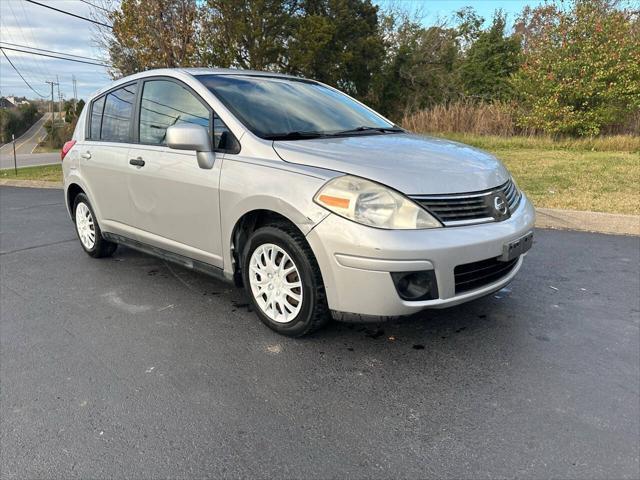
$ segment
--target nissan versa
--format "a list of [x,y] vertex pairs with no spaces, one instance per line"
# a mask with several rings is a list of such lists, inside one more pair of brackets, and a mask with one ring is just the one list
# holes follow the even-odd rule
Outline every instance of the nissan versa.
[[274,331],[293,336],[308,334],[330,319],[380,319],[410,314],[424,309],[447,307],[481,297],[504,287],[515,276],[532,241],[535,210],[500,161],[486,153],[459,143],[411,134],[340,91],[315,81],[277,74],[236,70],[198,69],[169,69],[144,72],[122,79],[96,93],[85,106],[72,138],[62,149],[65,196],[82,248],[92,257],[110,256],[119,243],[243,285],[259,318]]

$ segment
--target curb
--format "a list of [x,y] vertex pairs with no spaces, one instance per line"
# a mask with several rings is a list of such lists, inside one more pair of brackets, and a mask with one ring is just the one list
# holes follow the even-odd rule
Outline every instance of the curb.
[[[610,234],[640,236],[640,216],[584,211],[578,211],[544,208],[536,208],[536,228],[544,228],[583,231]],[[62,182],[28,180],[0,179],[0,186],[63,189]]]
[[50,181],[28,180],[4,179],[0,179],[0,186],[24,187],[29,188],[42,188],[63,189],[63,182]]
[[545,228],[584,231],[597,233],[631,235],[640,236],[640,216],[586,211],[575,211],[558,209],[542,208],[536,208],[536,227]]

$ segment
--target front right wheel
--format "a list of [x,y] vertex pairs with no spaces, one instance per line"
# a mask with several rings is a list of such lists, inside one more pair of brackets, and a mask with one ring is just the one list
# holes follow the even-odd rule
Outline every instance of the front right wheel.
[[303,235],[294,227],[284,224],[278,224],[259,228],[251,234],[244,248],[242,265],[243,281],[253,307],[261,321],[277,332],[285,335],[297,337],[311,333],[326,324],[329,319],[328,309],[323,282],[315,257]]

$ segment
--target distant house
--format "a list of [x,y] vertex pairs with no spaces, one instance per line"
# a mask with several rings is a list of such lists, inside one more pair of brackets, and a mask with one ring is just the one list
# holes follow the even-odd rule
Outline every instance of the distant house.
[[5,109],[13,109],[17,108],[17,104],[16,106],[12,101],[7,98],[3,97],[0,97],[0,108]]
[[19,98],[12,96],[6,97],[0,97],[0,108],[13,109],[17,108],[22,105],[29,105],[30,103],[24,98]]

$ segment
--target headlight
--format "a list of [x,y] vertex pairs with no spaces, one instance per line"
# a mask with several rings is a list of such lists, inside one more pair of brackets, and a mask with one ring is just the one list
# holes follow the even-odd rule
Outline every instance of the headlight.
[[315,202],[336,214],[361,224],[384,229],[419,229],[435,228],[443,226],[435,218],[408,198],[389,188],[371,181],[361,178],[347,175],[328,181],[317,193],[314,198]]

